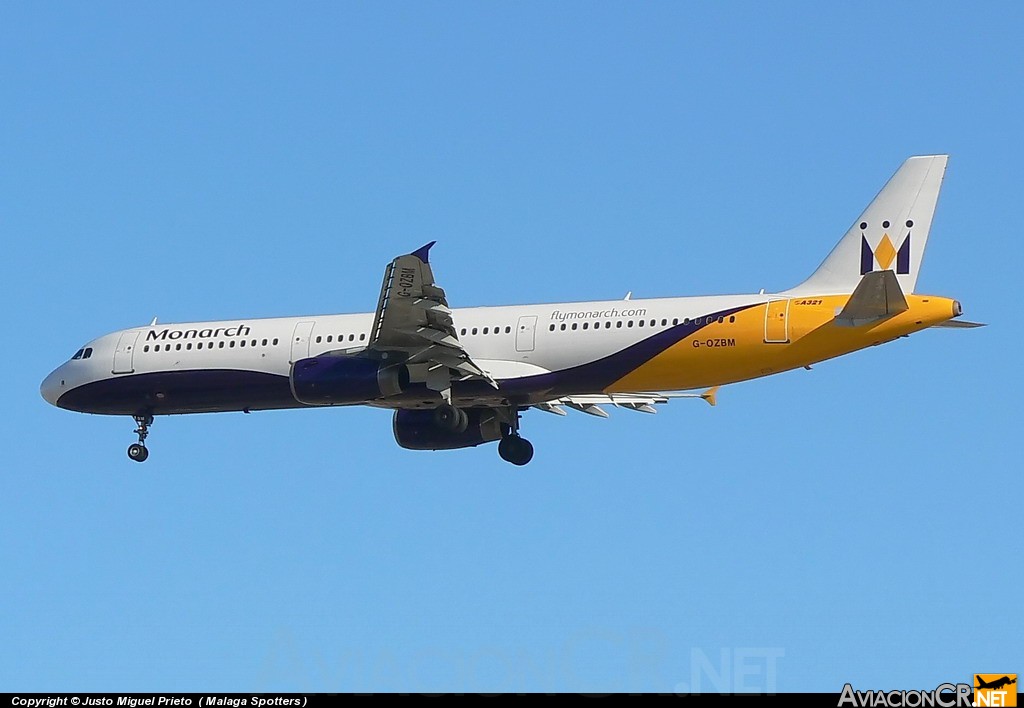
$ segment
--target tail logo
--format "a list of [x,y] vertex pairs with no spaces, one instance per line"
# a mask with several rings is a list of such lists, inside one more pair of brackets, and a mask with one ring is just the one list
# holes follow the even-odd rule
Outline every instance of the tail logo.
[[880,270],[888,270],[895,259],[896,265],[896,273],[902,275],[910,274],[911,230],[914,222],[909,220],[906,222],[907,232],[897,249],[888,233],[891,225],[889,221],[882,221],[883,235],[875,248],[871,247],[867,235],[868,225],[865,221],[859,225],[862,232],[861,257],[861,275],[874,271],[876,262]]

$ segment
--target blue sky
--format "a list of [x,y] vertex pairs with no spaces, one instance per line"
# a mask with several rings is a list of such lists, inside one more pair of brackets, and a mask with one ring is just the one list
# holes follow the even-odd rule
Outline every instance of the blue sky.
[[[1020,562],[1019,356],[1021,321],[1011,296],[1020,281],[1022,9],[1015,3],[782,3],[217,3],[5,3],[0,10],[0,268],[8,378],[0,440],[0,690],[821,690],[930,687],[978,672],[1021,671]],[[802,371],[724,388],[716,408],[679,400],[654,417],[619,412],[610,420],[528,413],[524,426],[538,453],[527,469],[501,464],[493,448],[422,454],[396,448],[386,412],[359,409],[159,418],[144,467],[126,459],[132,421],[57,411],[37,395],[42,377],[94,335],[147,322],[362,311],[373,309],[384,264],[434,238],[434,271],[456,306],[773,290],[791,286],[811,271],[908,154],[949,152],[952,156],[918,290],[959,298],[986,330],[929,332]]]

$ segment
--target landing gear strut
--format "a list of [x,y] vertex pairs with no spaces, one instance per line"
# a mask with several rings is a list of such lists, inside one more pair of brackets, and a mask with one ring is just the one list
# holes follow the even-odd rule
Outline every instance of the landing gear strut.
[[138,443],[131,444],[128,448],[127,453],[130,459],[137,462],[143,462],[148,458],[149,452],[145,445],[145,441],[149,433],[149,426],[155,421],[152,415],[147,414],[145,415],[134,415],[133,417],[137,425],[135,432],[138,436]]
[[504,460],[516,466],[523,466],[531,461],[534,453],[533,445],[519,434],[519,422],[520,416],[518,410],[512,409],[511,424],[503,427],[503,435],[498,446],[499,456]]

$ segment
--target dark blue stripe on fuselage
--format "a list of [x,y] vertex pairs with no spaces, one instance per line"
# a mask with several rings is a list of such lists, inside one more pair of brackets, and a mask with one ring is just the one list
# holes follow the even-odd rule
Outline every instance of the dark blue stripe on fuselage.
[[288,376],[252,371],[214,369],[148,373],[118,376],[82,385],[62,395],[57,402],[58,407],[81,412],[130,415],[146,413],[165,414],[251,410],[299,407],[291,393]]
[[721,318],[725,318],[756,305],[744,305],[716,312],[663,330],[624,349],[592,362],[549,373],[501,382],[502,388],[513,395],[527,395],[534,392],[547,392],[555,396],[600,392],[674,345]]
[[[117,376],[80,386],[62,395],[57,402],[58,407],[81,412],[122,415],[149,414],[159,415],[201,412],[218,412],[306,407],[294,399],[287,376],[246,370],[213,369],[147,373]],[[756,303],[722,310],[660,331],[626,348],[591,362],[550,373],[499,381],[501,392],[516,402],[531,403],[531,394],[544,394],[540,398],[602,391],[669,348],[718,320],[763,303]],[[454,398],[492,398],[495,392],[485,381],[473,380],[453,384]],[[395,403],[405,400],[422,402],[439,395],[418,384],[404,396],[394,398]]]

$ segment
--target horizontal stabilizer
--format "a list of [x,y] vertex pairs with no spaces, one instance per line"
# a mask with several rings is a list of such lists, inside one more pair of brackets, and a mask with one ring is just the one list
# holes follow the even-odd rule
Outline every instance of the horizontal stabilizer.
[[986,323],[979,323],[963,320],[951,319],[932,326],[934,327],[951,328],[977,328],[986,326]]
[[863,276],[845,306],[835,318],[848,324],[858,324],[864,321],[877,319],[894,315],[910,309],[895,274],[892,270],[871,271]]

